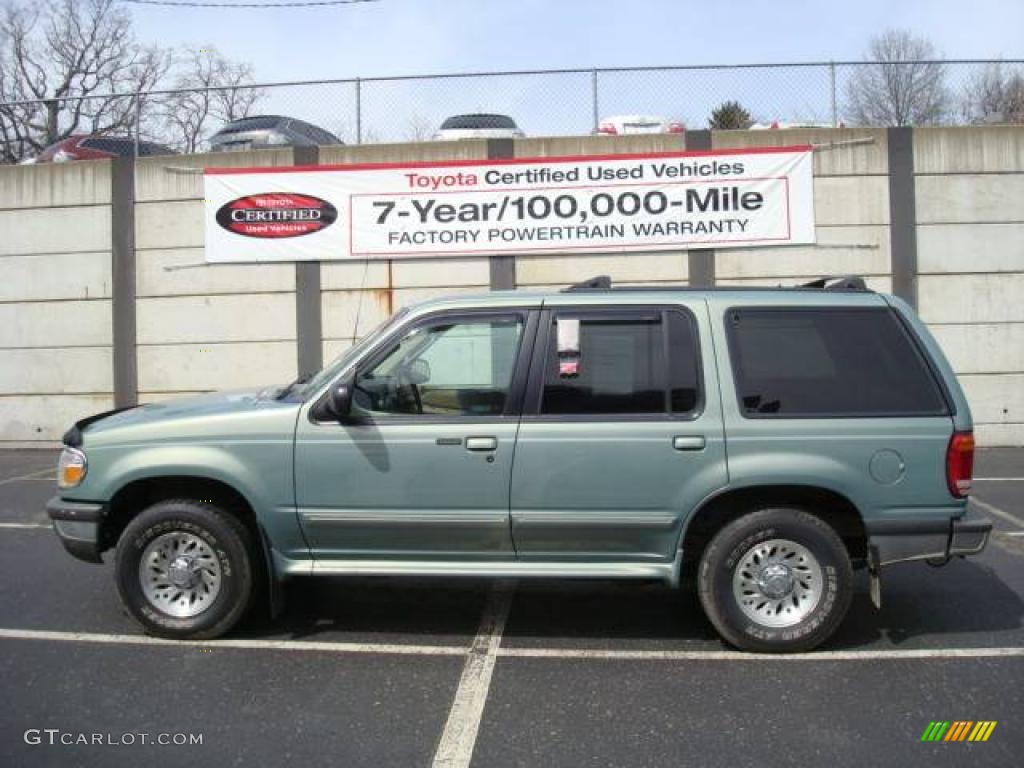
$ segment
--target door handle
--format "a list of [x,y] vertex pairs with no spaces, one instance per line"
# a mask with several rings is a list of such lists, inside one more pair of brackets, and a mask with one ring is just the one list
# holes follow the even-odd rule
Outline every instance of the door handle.
[[465,441],[466,449],[472,451],[492,451],[496,450],[498,443],[497,438],[488,436],[489,437],[467,437]]
[[705,449],[706,441],[704,436],[675,436],[672,442],[673,448],[678,451],[698,451]]

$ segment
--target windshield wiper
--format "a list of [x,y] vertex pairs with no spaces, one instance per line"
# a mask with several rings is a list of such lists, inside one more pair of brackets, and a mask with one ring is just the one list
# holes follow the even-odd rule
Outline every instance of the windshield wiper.
[[275,398],[277,400],[281,400],[283,399],[293,392],[296,387],[309,382],[316,373],[304,373],[280,391]]

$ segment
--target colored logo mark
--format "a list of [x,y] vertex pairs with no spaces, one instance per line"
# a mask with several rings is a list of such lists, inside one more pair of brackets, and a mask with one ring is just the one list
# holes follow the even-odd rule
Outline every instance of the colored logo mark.
[[939,741],[954,742],[983,742],[988,740],[998,721],[931,721],[920,738],[921,742],[935,742]]

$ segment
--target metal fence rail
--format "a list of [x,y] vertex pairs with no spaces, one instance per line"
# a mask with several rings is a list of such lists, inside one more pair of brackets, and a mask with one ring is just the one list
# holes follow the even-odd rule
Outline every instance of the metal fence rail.
[[[187,136],[181,125],[190,96],[249,96],[245,114],[280,114],[305,120],[334,133],[346,143],[429,140],[445,117],[459,113],[494,112],[512,116],[527,135],[578,135],[592,132],[604,116],[619,114],[653,114],[682,122],[690,128],[706,128],[713,109],[726,101],[738,101],[757,123],[832,125],[961,124],[984,122],[1024,122],[1024,59],[912,61],[889,64],[847,61],[829,62],[541,70],[313,80],[194,91],[166,90],[0,103],[0,140],[8,163],[32,155],[51,140],[65,135],[76,111],[82,113],[74,132],[119,133],[184,149],[199,148],[232,114],[229,105],[210,109],[199,126],[192,125]],[[864,109],[921,98],[919,90],[926,80],[929,96],[928,108],[890,114],[884,109]]]

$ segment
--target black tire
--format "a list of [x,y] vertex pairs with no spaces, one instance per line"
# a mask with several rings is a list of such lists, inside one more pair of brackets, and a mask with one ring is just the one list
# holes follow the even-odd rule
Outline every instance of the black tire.
[[[149,634],[172,639],[210,639],[221,636],[232,628],[247,610],[253,594],[252,536],[241,521],[210,503],[184,499],[161,501],[143,511],[130,522],[120,537],[115,557],[115,576],[119,593],[125,607]],[[195,615],[178,617],[164,611],[146,596],[140,577],[140,564],[147,547],[161,536],[175,533],[186,534],[199,539],[208,547],[219,567],[219,589],[212,601]]]
[[[832,528],[820,518],[798,509],[774,508],[752,512],[730,523],[717,532],[708,544],[701,559],[698,574],[698,593],[707,617],[726,641],[743,650],[770,653],[800,652],[814,648],[831,636],[846,615],[853,593],[853,578],[850,560],[843,542]],[[804,610],[809,611],[795,623],[787,626],[771,626],[763,622],[773,620],[748,615],[756,609],[742,607],[733,581],[750,554],[758,545],[775,540],[789,541],[805,549],[817,562],[821,577],[816,599],[807,598],[813,609],[795,608],[798,615]],[[789,608],[789,603],[778,599],[774,603],[755,591],[748,607],[758,603],[770,614],[772,605]]]

